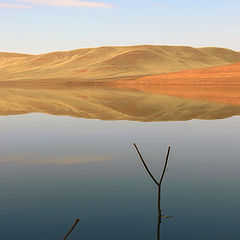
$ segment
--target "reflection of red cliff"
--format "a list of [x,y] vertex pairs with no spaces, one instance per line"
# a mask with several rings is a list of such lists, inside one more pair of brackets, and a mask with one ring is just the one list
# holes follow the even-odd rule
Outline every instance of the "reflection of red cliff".
[[154,75],[142,77],[132,80],[122,82],[117,80],[117,83],[130,84],[188,84],[208,84],[206,85],[213,84],[227,84],[225,85],[234,84],[240,84],[240,62],[235,64],[223,66],[206,68],[202,69],[190,70],[182,71],[173,73]]
[[211,85],[131,85],[131,88],[145,92],[156,94],[166,95],[179,97],[187,99],[192,99],[199,100],[208,101],[225,104],[235,106],[240,106],[240,86],[233,86]]

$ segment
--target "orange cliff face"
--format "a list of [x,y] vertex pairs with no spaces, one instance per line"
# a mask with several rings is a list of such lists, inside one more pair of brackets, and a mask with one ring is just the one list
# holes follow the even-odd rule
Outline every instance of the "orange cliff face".
[[234,64],[216,67],[211,67],[200,69],[182,71],[171,73],[154,75],[146,76],[127,81],[115,81],[116,84],[146,84],[150,85],[161,84],[187,85],[202,85],[200,84],[207,85],[236,85],[240,84],[240,63],[236,63]]

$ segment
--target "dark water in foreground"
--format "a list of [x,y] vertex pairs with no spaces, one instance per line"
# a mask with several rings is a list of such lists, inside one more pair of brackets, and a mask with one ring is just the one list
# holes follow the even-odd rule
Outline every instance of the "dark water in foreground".
[[239,239],[240,187],[240,149],[239,145],[240,129],[240,120],[238,116],[222,120],[194,120],[182,122],[166,122],[148,123],[121,121],[105,121],[80,119],[69,117],[59,117],[41,114],[29,114],[25,115],[0,117],[0,229],[1,239],[8,240],[22,239],[27,240],[57,240],[62,238],[76,218],[80,217],[80,223],[68,239],[74,240],[85,239],[90,240],[97,239],[106,240],[119,239],[130,240],[134,239],[145,240],[156,239],[157,209],[157,196],[156,188],[144,170],[131,143],[136,142],[156,176],[159,176],[163,161],[168,145],[172,146],[169,167],[163,186],[162,206],[164,213],[175,216],[162,222],[161,229],[161,240],[208,240],[216,239],[220,240]]

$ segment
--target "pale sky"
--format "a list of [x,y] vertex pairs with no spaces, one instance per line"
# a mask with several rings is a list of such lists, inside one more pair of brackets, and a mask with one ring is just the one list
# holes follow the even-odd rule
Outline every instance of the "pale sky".
[[203,0],[199,1],[187,0],[105,0],[88,1],[68,0],[0,0],[0,52],[17,52],[37,54],[46,52],[68,50],[80,48],[93,47],[112,45],[133,45],[146,44],[169,45],[186,45],[199,47],[204,46],[216,46],[229,48],[240,51],[240,0]]

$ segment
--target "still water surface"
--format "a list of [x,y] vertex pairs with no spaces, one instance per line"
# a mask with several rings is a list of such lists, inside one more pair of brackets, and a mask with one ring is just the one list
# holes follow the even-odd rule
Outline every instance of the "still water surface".
[[0,194],[0,227],[1,239],[12,240],[20,239],[29,240],[54,240],[61,239],[78,216],[81,221],[69,238],[73,240],[85,239],[118,240],[147,240],[156,239],[157,215],[157,189],[141,165],[132,143],[136,142],[156,177],[160,175],[167,146],[172,146],[168,169],[163,186],[162,207],[164,214],[175,216],[173,218],[165,219],[161,225],[161,240],[209,240],[216,239],[220,240],[239,239],[240,187],[240,149],[239,145],[240,129],[240,118],[236,117],[220,120],[199,120],[159,122],[115,121],[105,121],[35,113],[31,114],[0,117]]

